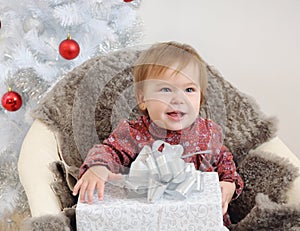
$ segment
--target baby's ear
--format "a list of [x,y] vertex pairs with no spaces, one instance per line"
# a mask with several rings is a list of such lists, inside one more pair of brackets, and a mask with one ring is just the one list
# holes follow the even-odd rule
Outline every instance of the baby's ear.
[[138,105],[145,103],[144,95],[142,91],[138,91],[136,94],[136,98]]
[[142,93],[142,92],[138,93],[137,92],[136,97],[139,109],[143,112],[146,110],[146,106],[144,96]]

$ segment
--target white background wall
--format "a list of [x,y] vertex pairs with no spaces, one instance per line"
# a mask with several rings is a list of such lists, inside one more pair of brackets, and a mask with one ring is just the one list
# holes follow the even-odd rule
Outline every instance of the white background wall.
[[263,112],[268,115],[276,115],[279,119],[279,130],[278,135],[295,154],[300,158],[300,139],[298,135],[300,131],[300,102],[300,0],[186,0],[182,1],[176,0],[143,0],[139,14],[144,22],[144,43],[174,40],[190,44],[195,47],[200,54],[208,63],[213,65],[222,73],[225,78],[242,91],[254,97]]

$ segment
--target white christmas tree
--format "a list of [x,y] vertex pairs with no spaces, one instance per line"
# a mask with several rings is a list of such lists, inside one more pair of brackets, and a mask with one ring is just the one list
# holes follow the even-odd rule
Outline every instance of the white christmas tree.
[[[16,210],[22,211],[28,209],[22,186],[19,182],[17,170],[17,160],[23,138],[32,122],[29,112],[43,95],[66,73],[90,58],[116,49],[134,45],[140,42],[141,36],[141,23],[137,13],[141,0],[31,0],[0,0],[0,19],[1,23],[0,34],[0,88],[1,96],[6,95],[9,86],[22,97],[22,107],[14,112],[9,111],[4,107],[0,107],[0,172],[0,219],[7,218]],[[60,45],[65,40],[67,48],[71,45],[67,39],[69,33],[73,42],[79,45],[73,57],[68,57],[68,53],[60,49]]]

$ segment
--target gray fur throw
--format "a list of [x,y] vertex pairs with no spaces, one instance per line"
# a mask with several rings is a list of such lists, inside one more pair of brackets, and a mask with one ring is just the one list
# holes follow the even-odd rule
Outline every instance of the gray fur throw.
[[[79,167],[88,151],[93,145],[104,140],[121,119],[138,117],[139,113],[134,96],[132,74],[132,67],[141,50],[125,49],[90,60],[68,73],[43,99],[32,113],[33,118],[42,120],[57,136],[62,157],[67,165]],[[268,118],[261,113],[253,99],[239,91],[234,87],[210,66],[206,66],[209,78],[205,104],[201,110],[201,116],[210,118],[222,127],[225,137],[224,142],[234,155],[236,163],[240,163],[248,153],[252,149],[265,142],[275,135],[276,125],[274,118]]]
[[253,212],[252,210],[255,206],[256,203],[255,198],[260,192],[266,195],[274,202],[281,204],[287,203],[287,197],[285,193],[292,185],[295,178],[299,176],[299,172],[297,168],[286,159],[273,155],[275,154],[259,151],[254,151],[247,155],[238,167],[239,173],[243,179],[245,184],[242,194],[235,200],[231,202],[229,209],[229,213],[231,216],[232,223],[237,223],[244,219],[248,214]]
[[[108,136],[112,129],[116,126],[120,119],[125,118],[131,119],[136,118],[139,114],[134,96],[132,74],[132,66],[142,50],[130,48],[114,52],[88,61],[76,68],[59,81],[43,99],[32,113],[33,118],[41,120],[54,132],[58,142],[59,153],[63,161],[53,163],[52,170],[55,174],[57,179],[52,186],[61,203],[61,207],[71,215],[73,210],[65,210],[76,204],[77,198],[72,196],[71,191],[76,181],[79,167],[87,152],[95,143],[99,143]],[[238,228],[246,224],[251,226],[255,219],[253,217],[258,216],[267,218],[260,209],[263,202],[255,202],[255,196],[261,192],[267,195],[276,203],[285,203],[285,192],[296,176],[292,174],[292,169],[285,165],[283,161],[272,159],[272,154],[260,153],[254,153],[248,155],[249,151],[275,136],[276,126],[276,119],[266,117],[259,109],[253,99],[237,90],[216,71],[211,66],[207,65],[207,71],[209,79],[205,105],[201,109],[201,116],[210,118],[223,127],[225,144],[233,154],[240,172],[246,183],[245,196],[235,202],[230,210],[231,217],[238,224],[233,230],[247,230]],[[271,179],[263,176],[274,176],[278,179],[276,193],[272,193],[270,187],[266,188]],[[75,224],[74,219],[71,226],[75,230]],[[257,165],[251,162],[257,160]],[[257,173],[254,178],[253,173]]]
[[281,203],[276,203],[271,201],[269,197],[260,193],[256,196],[255,205],[251,211],[242,221],[237,224],[232,226],[231,229],[233,231],[268,231],[272,230],[281,231],[300,231],[300,209],[299,205],[289,205]]
[[62,214],[54,215],[47,215],[41,216],[37,218],[30,218],[25,221],[22,225],[21,230],[24,231],[69,231],[73,230],[71,228],[70,221],[68,217],[61,213]]

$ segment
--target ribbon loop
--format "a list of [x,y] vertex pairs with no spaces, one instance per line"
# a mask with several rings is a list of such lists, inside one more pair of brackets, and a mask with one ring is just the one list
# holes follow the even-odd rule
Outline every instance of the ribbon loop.
[[[187,163],[182,159],[187,156],[182,156],[184,150],[181,145],[171,145],[163,141],[159,140],[153,143],[152,147],[146,146],[142,149],[135,161],[131,165],[129,176],[124,178],[125,183],[123,185],[127,188],[132,190],[138,194],[147,194],[147,201],[153,203],[160,199],[164,193],[176,199],[185,199],[191,192],[195,191],[202,192],[204,187],[203,181],[204,182],[203,175],[200,171],[196,170],[193,163]],[[210,150],[199,153],[194,154],[210,153]]]

